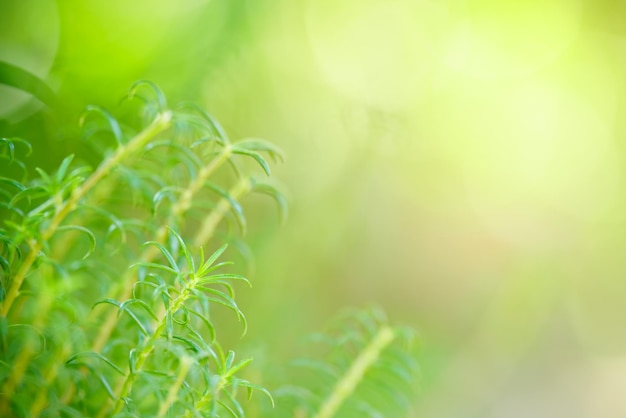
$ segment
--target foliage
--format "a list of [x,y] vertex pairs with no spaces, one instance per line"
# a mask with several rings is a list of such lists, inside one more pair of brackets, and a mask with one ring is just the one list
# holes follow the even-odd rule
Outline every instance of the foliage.
[[[95,170],[71,154],[51,174],[37,168],[31,178],[25,159],[31,146],[20,138],[1,138],[0,155],[7,173],[0,176],[0,344],[0,416],[245,416],[245,398],[258,391],[274,403],[269,391],[244,377],[251,358],[237,359],[234,352],[221,346],[217,331],[226,311],[230,311],[246,333],[246,318],[235,300],[235,289],[251,283],[223,258],[248,223],[240,200],[252,191],[270,195],[277,203],[282,220],[286,215],[286,199],[270,180],[270,163],[283,160],[281,150],[261,139],[246,139],[233,143],[214,117],[189,103],[169,108],[163,94],[153,83],[141,81],[131,87],[125,105],[141,112],[140,122],[121,122],[105,109],[90,105],[81,120],[86,139],[104,157]],[[395,384],[410,383],[412,373],[402,372],[404,366],[413,369],[413,359],[395,348],[399,333],[375,317],[356,315],[360,328],[347,328],[327,361],[346,371],[324,403],[297,401],[292,411],[288,401],[269,414],[296,414],[303,407],[309,417],[352,416],[351,394],[388,386],[382,393],[396,399]],[[380,405],[360,403],[356,405],[374,417]],[[304,383],[314,392],[316,379]],[[358,360],[351,366],[345,361],[354,355]]]
[[321,418],[340,417],[368,417],[377,418],[403,416],[411,407],[412,401],[411,396],[415,392],[418,369],[415,357],[414,331],[406,328],[390,326],[381,310],[373,309],[360,311],[349,311],[332,322],[326,332],[312,335],[305,339],[307,355],[292,361],[288,384],[273,392],[278,402],[288,406],[281,411],[284,417],[293,416],[291,412],[296,410],[297,416]]

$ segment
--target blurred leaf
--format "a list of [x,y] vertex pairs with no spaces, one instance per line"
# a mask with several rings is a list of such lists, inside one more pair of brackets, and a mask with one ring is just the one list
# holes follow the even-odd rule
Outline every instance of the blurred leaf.
[[4,84],[21,90],[29,93],[46,105],[53,109],[58,109],[59,105],[59,101],[56,94],[43,80],[31,73],[17,66],[8,63],[4,61],[0,61],[0,84]]
[[100,115],[105,119],[109,126],[118,146],[122,146],[124,142],[124,136],[121,128],[118,121],[105,109],[99,106],[88,105],[80,120],[80,125],[84,126],[86,118],[90,113],[94,113]]
[[94,251],[96,247],[97,241],[96,243],[96,238],[92,231],[91,231],[85,227],[76,225],[65,225],[57,228],[57,231],[65,231],[72,230],[82,232],[88,237],[90,242],[90,246],[88,250],[82,259],[85,259],[91,255]]
[[102,361],[109,366],[115,371],[122,376],[126,376],[125,375],[124,371],[116,365],[109,359],[105,356],[99,353],[93,352],[83,352],[71,356],[66,362],[67,365],[78,363],[78,359],[79,360],[86,358],[94,358]]

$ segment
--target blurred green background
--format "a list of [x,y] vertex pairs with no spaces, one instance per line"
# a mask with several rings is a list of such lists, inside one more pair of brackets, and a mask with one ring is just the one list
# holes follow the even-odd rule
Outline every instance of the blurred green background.
[[247,239],[258,259],[253,289],[240,295],[251,326],[246,339],[279,357],[288,357],[298,336],[318,328],[344,306],[383,305],[393,320],[415,325],[421,331],[423,380],[414,416],[436,418],[495,417],[626,417],[626,226],[625,143],[626,3],[608,0],[517,0],[500,2],[483,0],[254,0],[108,0],[5,0],[0,3],[0,59],[42,77],[59,96],[62,106],[52,111],[25,93],[0,85],[0,134],[22,136],[36,144],[33,164],[50,168],[79,146],[78,117],[87,104],[99,104],[113,110],[133,80],[148,79],[157,83],[172,101],[195,100],[217,117],[234,139],[249,136],[268,138],[284,148],[289,160],[273,172],[291,193],[291,214],[288,223],[279,229],[272,205],[260,198],[248,198],[252,228]]

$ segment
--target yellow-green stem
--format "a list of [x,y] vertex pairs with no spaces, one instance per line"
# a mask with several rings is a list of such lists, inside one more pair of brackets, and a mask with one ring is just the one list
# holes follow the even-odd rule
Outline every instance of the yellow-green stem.
[[[221,220],[229,210],[231,208],[231,204],[229,200],[225,198],[222,198],[208,216],[204,220],[199,230],[194,239],[194,245],[200,247],[210,240],[217,226]],[[233,200],[237,200],[250,191],[252,187],[252,182],[250,178],[243,178],[231,188],[228,193]]]
[[[76,233],[55,241],[52,251],[52,258],[55,260],[61,260],[74,245],[77,238],[81,235]],[[102,183],[86,198],[90,201],[89,202],[98,205],[100,201],[110,195],[115,188],[116,182],[114,181],[109,181]],[[77,212],[72,220],[72,224],[77,225],[86,225],[90,218],[83,212]]]
[[27,343],[21,350],[20,354],[12,366],[10,375],[2,387],[2,392],[0,395],[0,416],[4,417],[9,416],[10,401],[18,384],[20,383],[23,376],[29,363],[30,358],[36,353],[31,344]]
[[185,356],[181,361],[176,380],[173,385],[169,388],[168,394],[164,402],[160,406],[157,414],[157,418],[161,418],[164,417],[176,399],[179,391],[189,371],[191,364],[193,363],[191,358]]
[[[205,219],[203,226],[195,237],[194,242],[197,246],[201,246],[211,238],[215,228],[230,208],[230,202],[223,197],[218,203],[216,207]],[[92,351],[96,352],[100,352],[108,340],[117,322],[117,313],[110,310],[104,322],[99,328],[100,330],[92,346]],[[135,280],[132,279],[132,273],[129,269],[120,281],[123,285],[122,291],[117,296],[120,300],[124,300],[130,297]],[[250,179],[244,179],[235,185],[229,192],[234,199],[237,199],[251,189]],[[146,248],[140,257],[141,262],[150,262],[158,255],[158,251],[154,245]],[[161,244],[165,242],[167,229],[163,225],[157,234],[155,241]],[[205,182],[212,171],[206,171],[204,176]],[[222,155],[230,156],[230,149],[227,154],[225,151]],[[176,205],[175,209],[182,206]],[[217,166],[213,164],[214,170]],[[226,160],[224,159],[220,164]]]
[[44,380],[45,384],[43,388],[39,390],[35,399],[31,407],[29,416],[33,417],[37,417],[46,406],[48,395],[48,389],[58,373],[59,368],[65,361],[70,351],[70,348],[69,344],[63,344],[62,348],[57,351],[54,361],[50,361],[50,365],[44,374]]
[[384,326],[379,331],[374,338],[355,360],[349,369],[334,387],[331,393],[323,403],[314,418],[332,418],[336,413],[342,404],[353,392],[365,373],[374,362],[379,358],[380,354],[393,340],[395,336],[392,328],[388,326]]
[[[157,327],[147,340],[142,344],[142,348],[138,351],[136,360],[133,371],[128,371],[124,380],[119,384],[114,392],[117,400],[114,407],[113,415],[117,414],[121,409],[123,405],[123,400],[130,392],[137,374],[143,367],[149,355],[154,349],[157,340],[166,328],[167,320],[167,312],[161,318]],[[172,315],[180,309],[191,294],[189,289],[196,288],[198,280],[195,277],[188,282],[177,297],[173,301],[168,310]],[[98,417],[104,417],[108,411],[108,406],[105,404],[98,415]]]
[[[218,156],[200,170],[197,177],[193,180],[173,207],[167,220],[164,224],[160,226],[155,236],[154,241],[160,244],[164,244],[167,237],[167,227],[175,222],[175,220],[183,216],[190,208],[194,197],[197,193],[204,185],[212,174],[223,164],[228,160],[232,154],[232,149],[230,145],[226,145],[218,155]],[[99,332],[92,345],[92,351],[96,352],[100,352],[108,340],[113,331],[117,321],[117,313],[114,311],[109,311],[103,323],[99,328]],[[117,288],[108,296],[115,299],[124,300],[130,297],[135,283],[132,270],[127,270],[119,282],[122,286],[122,289]],[[139,258],[140,262],[150,262],[154,260],[159,253],[155,246],[150,246],[145,248]],[[92,314],[89,319],[91,321],[96,320]]]
[[183,193],[180,199],[172,209],[170,217],[170,221],[181,216],[191,207],[195,194],[205,185],[207,180],[215,171],[218,168],[229,159],[232,154],[232,148],[230,144],[226,144],[218,156],[205,166],[199,171],[197,176],[194,180]]
[[[214,391],[209,391],[195,403],[193,410],[196,411],[203,411],[210,403],[213,398],[213,394],[218,394],[223,388],[226,383],[226,379],[220,376],[220,379],[216,386]],[[193,415],[191,410],[187,410],[183,418],[191,418]]]
[[[229,158],[233,150],[228,145],[215,160],[203,168],[197,177],[183,194],[181,198],[173,208],[167,221],[172,221],[177,217],[181,216],[190,208],[193,197],[205,183],[211,174]],[[229,200],[222,197],[216,207],[206,219],[194,241],[199,246],[210,239],[217,225],[231,207]],[[95,342],[91,349],[97,352],[101,350],[112,332],[117,321],[116,312],[111,312],[107,317]],[[136,370],[140,370],[153,348],[154,343],[163,330],[165,315],[161,322],[140,353],[136,365]],[[114,413],[118,413],[122,406],[121,399],[129,393],[134,382],[134,375],[129,373],[123,383],[119,392],[115,406]],[[252,188],[250,179],[246,178],[238,182],[229,192],[232,199],[238,199]],[[134,281],[129,277],[130,273],[126,273],[123,282],[124,286],[119,296],[123,299],[128,298],[131,294]],[[146,249],[140,258],[143,262],[148,262],[154,259],[159,252],[152,246]],[[166,224],[159,229],[155,238],[156,242],[163,244],[167,236]],[[108,409],[105,405],[101,410],[99,416],[104,416]],[[174,313],[180,306],[171,308]],[[183,295],[184,290],[177,300]]]
[[41,240],[31,244],[29,253],[13,278],[6,296],[0,307],[0,316],[6,317],[19,293],[24,280],[42,248],[45,242],[51,238],[57,230],[61,223],[76,207],[79,201],[123,160],[143,147],[152,138],[170,126],[172,113],[168,111],[157,116],[154,121],[127,144],[119,147],[113,155],[102,163],[90,177],[80,186],[73,190],[68,199],[57,208],[48,225],[41,233]]
[[[0,416],[7,416],[8,408],[8,402],[21,382],[30,362],[37,352],[33,346],[33,341],[29,339],[25,343],[14,362],[7,378],[2,388],[2,397],[0,400]],[[43,289],[39,294],[37,303],[38,308],[36,317],[32,321],[32,325],[34,329],[39,330],[43,328],[47,318],[47,315],[50,310],[55,295],[51,289]]]

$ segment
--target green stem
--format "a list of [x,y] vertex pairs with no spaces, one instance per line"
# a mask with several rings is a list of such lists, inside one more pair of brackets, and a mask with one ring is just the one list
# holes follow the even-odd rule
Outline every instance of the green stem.
[[152,138],[170,126],[171,122],[171,112],[168,111],[157,116],[154,121],[127,144],[119,147],[113,155],[102,163],[94,173],[80,186],[75,189],[69,197],[56,211],[49,224],[41,234],[41,240],[31,243],[29,253],[13,278],[5,299],[0,306],[0,316],[6,317],[19,293],[25,278],[46,241],[52,237],[62,222],[76,207],[79,201],[119,164],[126,158],[141,149]]
[[[183,216],[190,208],[194,197],[197,193],[204,185],[212,174],[232,155],[232,149],[230,145],[226,145],[217,157],[199,171],[198,175],[189,185],[180,198],[172,208],[166,222],[160,226],[155,236],[154,241],[160,244],[165,244],[167,236],[167,227],[173,224],[175,220]],[[108,340],[114,329],[118,317],[116,311],[110,311],[102,324],[99,328],[99,332],[92,345],[92,351],[96,352],[100,352]],[[127,270],[123,277],[119,282],[122,286],[121,290],[118,288],[113,291],[109,297],[124,300],[131,296],[132,289],[136,281],[132,276],[135,273],[131,270]],[[142,253],[139,258],[140,262],[150,262],[154,260],[159,253],[155,246],[149,246]],[[94,320],[93,316],[90,320]]]
[[226,144],[218,156],[200,170],[197,176],[182,194],[181,198],[172,209],[170,217],[170,221],[183,215],[191,206],[195,195],[205,184],[209,178],[215,171],[218,168],[229,159],[232,154],[232,148],[230,144]]
[[[193,411],[204,411],[214,397],[213,395],[217,396],[227,383],[227,379],[220,375],[220,379],[215,388],[216,389],[212,391],[210,390],[196,402],[193,408]],[[191,418],[193,415],[192,410],[187,410],[183,418]]]
[[[35,343],[29,338],[20,349],[20,350],[1,389],[2,397],[0,400],[0,416],[7,416],[8,400],[10,400],[21,383],[31,361],[38,351],[34,348]],[[53,300],[56,295],[51,286],[41,286],[41,291],[38,296],[37,301],[37,310],[35,318],[31,321],[33,328],[37,330],[44,329],[48,316],[53,304]]]
[[161,418],[164,417],[174,402],[183,383],[189,371],[190,367],[193,362],[190,357],[183,357],[183,358],[179,367],[179,371],[176,380],[173,385],[169,389],[167,397],[164,402],[160,404],[159,410],[157,414],[157,418]]
[[392,328],[388,326],[383,326],[379,331],[371,342],[359,355],[345,374],[337,383],[330,394],[324,402],[317,413],[313,418],[332,418],[336,413],[342,404],[354,391],[356,387],[362,379],[365,373],[374,362],[379,358],[380,354],[393,340],[395,336]]
[[12,366],[10,375],[2,387],[2,392],[0,395],[0,416],[4,417],[9,416],[9,404],[14,394],[16,388],[19,384],[29,364],[30,360],[36,352],[31,343],[27,343],[24,347],[21,347],[20,354]]
[[[117,400],[114,406],[113,415],[119,413],[123,405],[122,399],[126,397],[132,389],[136,376],[142,369],[149,356],[154,349],[158,339],[166,328],[168,313],[174,315],[183,305],[191,295],[190,289],[196,288],[199,279],[195,278],[186,283],[180,293],[172,302],[165,314],[161,318],[157,327],[147,340],[143,343],[142,348],[138,351],[136,363],[132,372],[129,370],[125,378],[118,386],[117,390],[115,391]],[[108,406],[105,404],[98,415],[98,417],[104,417],[108,411]]]
[[30,417],[37,417],[46,406],[48,395],[48,391],[54,379],[57,377],[59,369],[64,363],[70,351],[70,347],[67,343],[62,345],[62,347],[57,350],[54,360],[49,363],[50,364],[44,373],[44,380],[46,384],[39,390],[35,399],[30,409]]
[[[218,224],[225,215],[231,208],[231,204],[228,199],[222,198],[208,216],[204,220],[199,230],[194,239],[194,245],[200,247],[210,240]],[[237,200],[250,191],[252,187],[252,183],[250,178],[243,178],[228,191],[228,193],[233,200]]]

